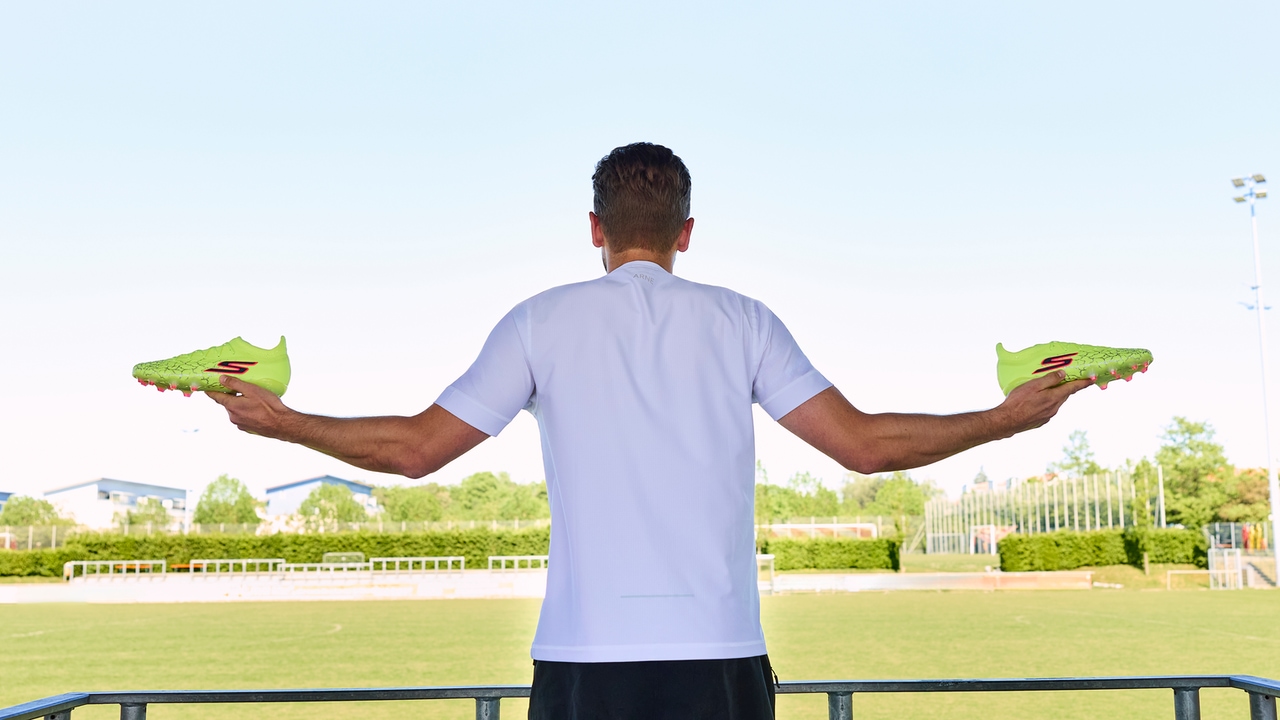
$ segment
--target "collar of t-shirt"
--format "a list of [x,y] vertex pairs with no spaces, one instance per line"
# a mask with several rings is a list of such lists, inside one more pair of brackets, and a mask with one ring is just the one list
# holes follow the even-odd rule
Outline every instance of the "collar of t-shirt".
[[655,262],[642,260],[634,260],[626,263],[616,268],[607,275],[611,278],[632,278],[648,282],[651,285],[669,278],[673,275]]

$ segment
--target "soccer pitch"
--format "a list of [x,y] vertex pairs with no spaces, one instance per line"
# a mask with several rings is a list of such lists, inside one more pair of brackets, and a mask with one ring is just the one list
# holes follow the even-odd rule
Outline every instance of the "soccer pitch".
[[[532,672],[527,653],[540,603],[526,600],[419,601],[158,605],[19,605],[0,608],[0,706],[75,690],[331,687],[528,683]],[[1265,592],[1044,591],[988,593],[913,592],[762,597],[763,620],[773,663],[782,680],[900,678],[1068,676],[1139,674],[1236,673],[1280,677],[1280,594]],[[1172,691],[882,695],[855,695],[855,717],[862,718],[1171,718]],[[473,718],[472,700],[350,705],[150,706],[149,718],[241,718],[254,717]],[[1247,698],[1241,691],[1219,689],[1202,691],[1205,718],[1247,718]],[[825,696],[782,696],[779,700],[780,719],[826,718]],[[114,706],[76,709],[79,719],[118,717]],[[524,701],[504,701],[503,717],[525,717]]]

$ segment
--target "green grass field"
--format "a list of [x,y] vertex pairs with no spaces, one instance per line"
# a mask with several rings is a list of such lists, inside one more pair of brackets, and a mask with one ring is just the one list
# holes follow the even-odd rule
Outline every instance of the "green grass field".
[[[532,672],[527,654],[540,604],[536,601],[441,601],[156,605],[17,605],[0,609],[0,706],[67,691],[98,689],[254,688],[528,683]],[[1115,675],[1124,674],[1237,673],[1280,677],[1280,592],[1094,592],[953,593],[907,592],[880,594],[800,595],[763,597],[763,620],[775,668],[783,680],[818,679]],[[1171,691],[1034,694],[870,695],[855,698],[856,718],[1170,718]],[[149,718],[338,717],[337,707],[297,706],[152,706]],[[449,702],[366,704],[349,716],[372,718],[472,718],[473,703]],[[1240,691],[1212,690],[1203,693],[1205,718],[1246,718],[1248,701]],[[824,697],[781,697],[779,718],[826,718]],[[115,717],[112,707],[76,710],[77,719]],[[524,717],[525,703],[504,702],[504,718]]]

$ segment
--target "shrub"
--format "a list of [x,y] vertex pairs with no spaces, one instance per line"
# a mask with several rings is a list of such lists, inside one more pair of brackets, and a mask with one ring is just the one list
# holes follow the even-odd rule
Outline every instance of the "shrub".
[[1083,532],[1063,531],[1032,535],[1017,534],[1009,535],[998,543],[1001,569],[1005,571],[1046,571],[1067,570],[1082,567],[1126,564],[1141,568],[1143,564],[1143,552],[1148,553],[1151,562],[1191,564],[1207,567],[1207,543],[1202,534],[1194,530],[1176,529],[1152,530],[1131,528],[1126,530],[1104,530]]
[[775,555],[775,569],[780,570],[809,569],[899,569],[900,542],[896,539],[861,540],[834,538],[797,539],[762,539],[759,544],[760,552]]
[[88,534],[76,536],[59,550],[0,551],[0,575],[29,575],[61,576],[63,562],[71,560],[165,560],[171,565],[184,564],[197,559],[282,558],[289,562],[321,562],[325,552],[360,552],[370,557],[465,556],[468,568],[487,568],[487,557],[494,555],[546,555],[549,547],[549,527],[518,531],[493,530],[482,528],[426,533],[378,534],[374,533],[242,535],[172,535],[126,536],[111,534]]

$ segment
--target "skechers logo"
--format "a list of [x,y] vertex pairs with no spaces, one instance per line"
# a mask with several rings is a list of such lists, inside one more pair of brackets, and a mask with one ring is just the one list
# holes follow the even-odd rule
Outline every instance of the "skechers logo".
[[250,368],[258,363],[255,361],[222,361],[215,367],[206,369],[205,372],[241,375],[247,372]]
[[1041,363],[1042,367],[1034,371],[1033,374],[1037,374],[1066,367],[1072,364],[1073,358],[1079,353],[1070,353],[1062,355],[1049,357],[1042,360]]

